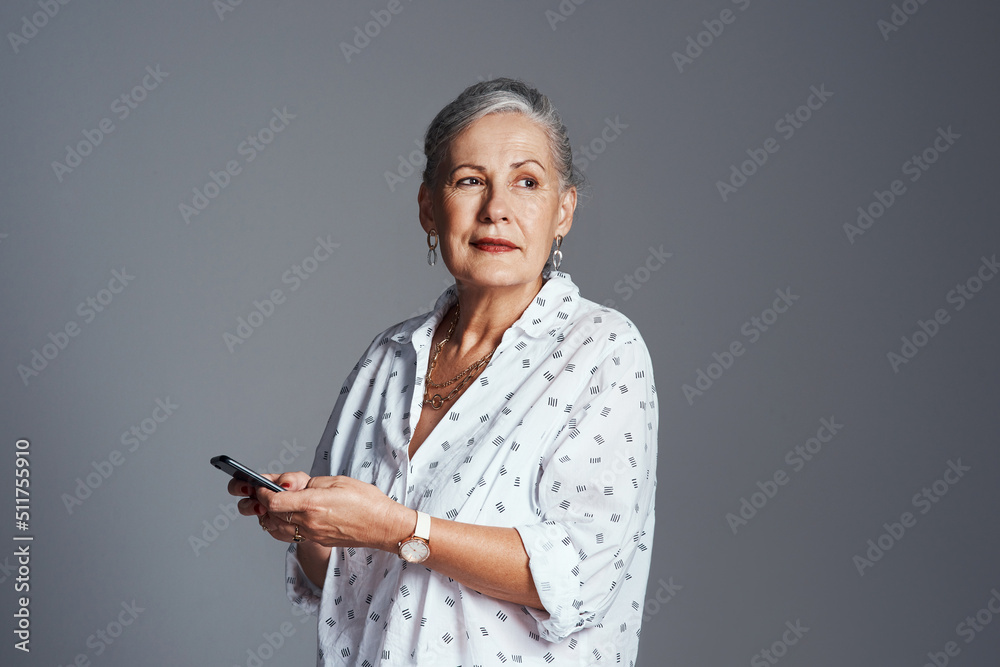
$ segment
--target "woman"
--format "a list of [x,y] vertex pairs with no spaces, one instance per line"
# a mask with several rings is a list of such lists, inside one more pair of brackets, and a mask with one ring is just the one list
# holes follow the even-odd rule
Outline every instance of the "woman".
[[427,163],[418,197],[420,223],[427,234],[430,265],[440,256],[455,279],[430,313],[393,326],[376,337],[346,380],[320,443],[310,475],[298,471],[273,478],[290,492],[255,491],[235,479],[229,487],[243,515],[256,515],[273,538],[288,542],[287,577],[291,599],[319,614],[319,665],[634,664],[653,536],[657,416],[650,358],[638,331],[625,316],[584,299],[560,267],[560,244],[571,228],[579,183],[566,130],[547,98],[520,81],[497,79],[469,87],[433,119],[425,138]]

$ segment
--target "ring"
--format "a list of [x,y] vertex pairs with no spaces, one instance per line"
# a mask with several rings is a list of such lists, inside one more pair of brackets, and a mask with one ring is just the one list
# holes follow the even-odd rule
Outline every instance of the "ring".
[[262,515],[258,517],[259,521],[259,524],[264,531],[269,533],[272,529],[268,528],[264,523],[264,515]]
[[286,517],[286,522],[291,524],[292,512],[288,512],[287,516]]
[[303,541],[305,538],[299,534],[299,527],[297,524],[295,527],[294,537],[293,535],[293,541],[297,543]]

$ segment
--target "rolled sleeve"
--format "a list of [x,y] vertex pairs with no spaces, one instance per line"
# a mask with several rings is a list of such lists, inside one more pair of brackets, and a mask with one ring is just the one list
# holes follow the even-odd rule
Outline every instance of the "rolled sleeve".
[[580,590],[580,584],[575,577],[568,575],[566,563],[576,563],[579,557],[567,530],[552,520],[543,523],[516,527],[519,533],[529,558],[529,569],[544,610],[524,607],[537,623],[539,636],[550,641],[560,641],[586,624],[585,614],[565,601],[574,601]]
[[285,569],[286,573],[286,591],[289,598],[294,605],[314,615],[318,614],[322,590],[314,584],[303,571],[297,559],[297,544],[291,543],[286,551]]
[[562,427],[541,463],[542,470],[536,492],[542,523],[517,527],[529,558],[529,567],[544,611],[527,609],[538,624],[540,637],[559,642],[575,631],[601,623],[620,589],[645,533],[651,531],[654,512],[657,419],[651,363],[642,339],[637,337],[616,347],[594,368],[567,424]]

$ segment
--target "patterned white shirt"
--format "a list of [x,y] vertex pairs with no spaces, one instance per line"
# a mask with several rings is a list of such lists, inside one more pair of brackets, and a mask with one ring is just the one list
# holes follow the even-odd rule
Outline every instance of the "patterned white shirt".
[[318,615],[318,665],[386,666],[391,665],[634,665],[653,540],[657,429],[657,415],[651,361],[639,332],[624,315],[582,298],[568,274],[552,271],[535,299],[504,335],[486,370],[453,403],[410,460],[407,446],[422,409],[423,383],[434,331],[457,297],[453,285],[440,296],[432,312],[393,326],[376,337],[347,378],[318,447],[311,475],[347,475],[375,485],[399,503],[442,519],[518,529],[529,558],[529,568],[545,611],[489,597],[423,566],[407,564],[394,553],[368,549],[334,548],[321,592],[303,575],[291,544],[286,564],[289,598]]

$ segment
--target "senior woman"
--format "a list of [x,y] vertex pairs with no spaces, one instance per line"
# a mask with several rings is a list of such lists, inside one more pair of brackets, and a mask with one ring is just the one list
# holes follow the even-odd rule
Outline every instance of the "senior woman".
[[470,86],[436,116],[425,134],[426,167],[418,197],[420,223],[427,234],[429,264],[441,258],[456,282],[441,295],[431,313],[404,321],[377,335],[346,378],[308,474],[299,471],[274,477],[288,492],[253,491],[234,479],[229,488],[244,515],[256,515],[271,537],[288,543],[287,580],[291,600],[318,613],[319,665],[634,664],[653,539],[657,416],[650,357],[636,327],[621,314],[582,298],[567,273],[560,272],[561,243],[572,225],[579,183],[564,125],[546,97],[521,81],[497,79]]

